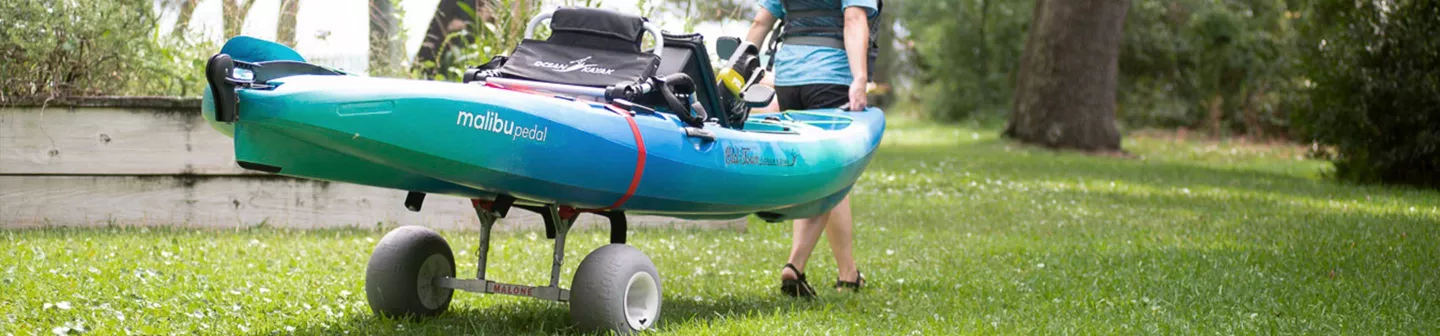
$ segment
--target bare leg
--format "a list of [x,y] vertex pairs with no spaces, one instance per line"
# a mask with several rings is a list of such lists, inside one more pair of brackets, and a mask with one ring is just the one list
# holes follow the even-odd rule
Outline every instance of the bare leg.
[[[793,224],[792,243],[792,249],[789,256],[788,262],[803,272],[806,266],[807,261],[819,239],[834,210],[811,218],[794,220]],[[797,279],[799,275],[788,269],[782,269],[781,275],[782,279]]]
[[828,240],[839,271],[838,280],[852,282],[858,281],[858,274],[853,255],[853,226],[851,209],[848,194],[837,206],[828,213],[828,219],[826,223],[825,234]]

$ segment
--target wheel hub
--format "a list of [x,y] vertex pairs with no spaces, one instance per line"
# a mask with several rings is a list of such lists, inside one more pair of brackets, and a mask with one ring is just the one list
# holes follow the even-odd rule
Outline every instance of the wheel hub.
[[660,295],[657,283],[649,273],[643,272],[638,272],[629,279],[625,297],[625,311],[626,319],[630,327],[635,330],[644,330],[653,324],[658,317],[660,302]]
[[443,277],[453,277],[453,272],[450,268],[450,261],[444,256],[439,254],[435,254],[428,257],[422,265],[417,273],[417,288],[419,299],[424,306],[429,309],[437,309],[444,305],[449,297],[449,292],[453,290],[436,285],[436,279]]

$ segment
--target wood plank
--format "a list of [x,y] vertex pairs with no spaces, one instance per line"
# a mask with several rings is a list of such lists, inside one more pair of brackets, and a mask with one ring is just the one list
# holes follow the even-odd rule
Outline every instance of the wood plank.
[[[432,195],[428,197],[421,213],[408,212],[402,205],[406,193],[400,191],[349,184],[266,176],[0,176],[0,228],[78,227],[121,226],[221,228],[250,227],[260,225],[301,229],[417,225],[441,229],[476,229],[478,222],[468,200],[453,197]],[[744,231],[745,219],[722,221],[689,221],[653,216],[630,216],[630,227],[714,228]],[[496,227],[502,230],[543,228],[539,216],[516,209]],[[586,214],[577,221],[577,226],[583,228],[608,227],[602,217]]]
[[149,108],[170,110],[179,113],[193,113],[199,110],[203,101],[203,97],[145,96],[76,96],[72,97],[5,97],[0,100],[0,107],[106,107],[129,108]]
[[198,109],[188,112],[171,109],[88,107],[0,107],[0,174],[103,175],[256,174],[240,168],[234,162],[233,141],[212,128],[202,118]]

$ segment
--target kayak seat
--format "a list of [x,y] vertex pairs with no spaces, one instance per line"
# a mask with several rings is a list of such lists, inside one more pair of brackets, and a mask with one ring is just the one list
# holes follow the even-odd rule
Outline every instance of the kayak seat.
[[641,51],[641,43],[644,31],[644,19],[638,16],[604,9],[566,7],[555,10],[550,22],[552,34],[548,40],[523,39],[500,69],[500,74],[505,77],[580,86],[604,87],[624,82],[635,82],[655,75],[660,62],[659,56]]

